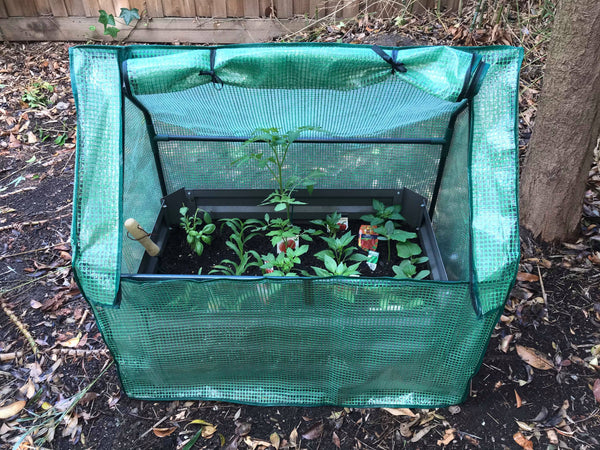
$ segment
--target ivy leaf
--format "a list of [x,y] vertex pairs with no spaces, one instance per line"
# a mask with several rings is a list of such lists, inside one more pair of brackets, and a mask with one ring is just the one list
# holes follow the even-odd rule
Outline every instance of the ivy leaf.
[[129,25],[132,20],[135,19],[140,19],[139,12],[137,8],[127,9],[129,8],[121,8],[121,12],[119,16],[122,20],[123,19],[126,25]]
[[117,34],[119,31],[119,29],[118,28],[109,26],[108,28],[107,26],[104,32],[104,35],[109,35],[113,37],[115,39],[117,38]]
[[108,25],[116,25],[113,14],[109,14],[104,10],[99,10],[99,17],[98,22],[104,25],[105,29]]

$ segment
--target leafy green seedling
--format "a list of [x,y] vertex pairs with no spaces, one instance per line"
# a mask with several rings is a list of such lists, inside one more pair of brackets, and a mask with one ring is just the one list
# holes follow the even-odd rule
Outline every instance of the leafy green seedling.
[[358,276],[361,274],[357,269],[361,262],[347,266],[343,262],[337,263],[333,258],[328,255],[324,255],[323,260],[325,267],[325,269],[313,266],[312,267],[316,275],[321,277],[338,276]]
[[325,220],[320,219],[312,220],[311,223],[323,227],[330,237],[335,237],[339,231],[345,231],[348,225],[339,223],[341,219],[341,214],[337,211],[329,215],[327,215]]
[[290,205],[300,205],[306,203],[296,200],[293,196],[294,191],[300,187],[305,187],[311,194],[317,177],[324,175],[317,169],[304,177],[293,176],[286,178],[283,171],[290,146],[303,132],[311,130],[320,130],[320,128],[304,126],[296,128],[282,134],[278,128],[259,128],[253,133],[252,137],[242,144],[242,149],[253,143],[260,142],[266,142],[270,150],[270,155],[263,152],[248,153],[231,164],[238,165],[253,159],[260,169],[267,169],[273,176],[278,186],[276,190],[267,196],[261,204],[263,205],[270,204],[274,205],[275,212],[286,210],[287,219],[291,220]]
[[317,258],[323,261],[328,257],[334,260],[338,264],[344,263],[348,260],[361,262],[366,260],[368,256],[355,252],[357,252],[358,248],[350,245],[355,236],[352,235],[350,231],[338,238],[334,237],[321,237],[328,245],[329,249],[323,250],[313,255]]
[[30,108],[42,108],[47,106],[49,100],[48,96],[54,91],[54,87],[50,83],[43,81],[35,81],[30,84],[22,96],[22,101],[28,104]]
[[[270,231],[265,235],[270,238],[273,246],[277,245],[282,241],[286,243],[293,241],[297,237],[301,238],[310,242],[314,241],[311,237],[321,234],[321,232],[313,229],[310,229],[303,231],[297,226],[292,224],[289,219],[277,218],[271,219],[269,215],[265,214],[264,226],[256,228],[256,231],[264,231],[270,228]],[[279,249],[282,251],[286,251],[287,247],[287,243],[285,248]]]
[[378,239],[382,241],[387,241],[388,261],[390,261],[391,257],[391,241],[397,241],[401,243],[405,243],[410,239],[416,238],[417,234],[413,232],[409,232],[396,228],[396,224],[392,220],[388,220],[383,227],[377,227]]
[[372,205],[376,213],[361,216],[361,220],[368,222],[371,226],[377,226],[382,224],[389,220],[395,221],[398,220],[404,220],[404,217],[400,214],[401,206],[399,205],[394,205],[387,207],[381,202],[373,198]]
[[[213,266],[213,270],[210,271],[209,274],[221,273],[227,275],[235,275],[237,276],[242,275],[251,267],[259,266],[261,261],[260,256],[256,251],[250,250],[249,252],[243,253],[238,262],[227,259],[223,260],[220,264]],[[251,261],[251,255],[257,260]]]
[[270,253],[261,257],[264,263],[260,268],[264,270],[273,269],[273,271],[269,273],[265,273],[266,276],[284,276],[288,277],[298,275],[292,271],[295,265],[300,264],[301,262],[300,256],[306,253],[309,247],[308,245],[302,245],[295,249],[289,247],[285,252],[279,253],[276,257]]
[[68,137],[67,134],[60,134],[54,139],[54,143],[57,145],[62,146],[66,143],[67,137]]
[[[187,235],[187,241],[191,248],[200,256],[202,255],[205,245],[210,245],[212,242],[211,234],[215,231],[216,227],[212,222],[212,218],[208,212],[204,212],[203,219],[197,216],[200,210],[196,210],[195,214],[191,218],[187,216],[188,208],[184,206],[179,210],[181,217],[180,223]],[[204,221],[205,225],[199,231],[198,228],[202,225]]]
[[[242,275],[251,267],[260,265],[260,257],[257,252],[253,251],[245,252],[245,244],[258,234],[254,231],[257,226],[264,226],[263,222],[257,219],[250,219],[243,221],[237,218],[220,219],[223,223],[221,228],[225,225],[231,229],[232,233],[225,244],[238,256],[239,261],[235,262],[228,259],[223,260],[220,265],[216,265],[208,274],[217,273],[223,273],[229,275]],[[256,261],[251,261],[250,255],[255,257]]]
[[421,257],[408,259],[403,260],[400,264],[392,267],[395,274],[394,278],[398,278],[402,279],[404,278],[423,279],[431,274],[429,270],[422,270],[417,273],[417,269],[416,265],[424,263],[428,261],[428,257]]

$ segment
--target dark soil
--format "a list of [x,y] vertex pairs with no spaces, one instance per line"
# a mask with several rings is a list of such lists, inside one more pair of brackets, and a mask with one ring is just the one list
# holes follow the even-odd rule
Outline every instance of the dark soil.
[[[167,244],[163,253],[160,258],[158,272],[168,274],[197,274],[200,268],[202,274],[207,274],[212,270],[214,265],[219,264],[225,259],[237,262],[237,256],[225,243],[231,234],[231,230],[227,227],[217,226],[211,245],[207,246],[200,257],[187,244],[185,231],[178,227],[173,228],[170,232]],[[379,262],[374,272],[363,261],[358,269],[363,277],[394,277],[392,266],[400,264],[401,260],[395,250],[395,242],[391,243],[391,256],[389,262],[387,243],[381,240],[376,248],[379,253]],[[312,242],[301,239],[300,245],[309,244],[309,252],[301,257],[301,264],[294,267],[294,272],[299,274],[303,270],[314,273],[313,266],[324,268],[323,262],[314,256],[318,252],[329,248],[327,244],[320,236],[315,236]],[[276,254],[276,249],[271,244],[271,240],[262,233],[251,239],[248,243],[246,251],[255,250],[259,255]],[[349,220],[349,230],[354,237],[351,246],[356,247],[359,254],[367,255],[368,252],[358,248],[358,237],[359,229],[363,222],[356,220]],[[255,266],[249,269],[244,275],[262,275],[262,270]],[[303,230],[316,227],[309,223],[301,223],[296,224]],[[427,264],[418,265],[418,270],[430,269]],[[354,261],[347,261],[346,266],[354,264]],[[338,236],[344,234],[339,231]]]

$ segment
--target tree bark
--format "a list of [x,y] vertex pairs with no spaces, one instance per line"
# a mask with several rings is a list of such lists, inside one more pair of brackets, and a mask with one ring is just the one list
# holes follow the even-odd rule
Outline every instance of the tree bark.
[[549,242],[574,238],[578,233],[586,184],[593,157],[593,153],[600,131],[600,40],[595,33],[600,27],[600,0],[561,0],[552,32],[552,39],[547,60],[541,97],[528,153],[525,160],[521,178],[521,223],[537,237]]

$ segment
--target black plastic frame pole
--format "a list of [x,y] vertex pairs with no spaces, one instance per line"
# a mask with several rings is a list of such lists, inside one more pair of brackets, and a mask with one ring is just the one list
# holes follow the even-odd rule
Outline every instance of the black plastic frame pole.
[[468,106],[469,101],[465,101],[451,116],[444,141],[440,158],[437,175],[432,195],[431,202],[429,206],[429,216],[432,220],[436,205],[448,155],[454,132],[455,124],[458,117]]
[[[443,145],[447,144],[446,139],[440,138],[428,138],[424,139],[412,138],[298,138],[293,143],[308,143],[351,144],[406,144],[439,145]],[[158,142],[180,141],[205,142],[245,142],[251,137],[228,136],[188,135],[166,135],[158,134],[154,139]]]

